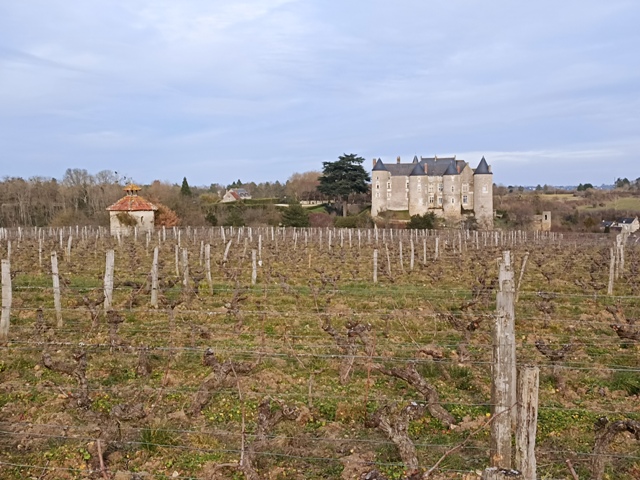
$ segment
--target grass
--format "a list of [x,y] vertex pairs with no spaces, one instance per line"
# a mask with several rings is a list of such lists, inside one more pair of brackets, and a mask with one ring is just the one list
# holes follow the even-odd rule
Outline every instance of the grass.
[[[364,427],[365,414],[388,404],[402,405],[422,398],[405,381],[381,375],[374,366],[400,367],[414,360],[423,377],[437,388],[444,407],[458,419],[483,420],[489,412],[490,326],[495,304],[495,286],[488,283],[489,297],[465,309],[482,277],[497,278],[496,261],[504,246],[457,251],[442,232],[439,260],[433,261],[434,239],[426,236],[428,261],[422,266],[422,237],[416,237],[416,267],[410,272],[408,232],[403,239],[404,269],[398,264],[400,233],[385,234],[391,262],[391,276],[386,276],[386,253],[380,229],[378,246],[364,234],[361,245],[339,247],[339,234],[334,235],[332,250],[315,236],[305,247],[299,235],[295,250],[290,236],[271,241],[271,231],[262,231],[262,261],[257,285],[250,287],[250,255],[243,255],[244,241],[236,230],[226,238],[235,240],[226,266],[220,263],[225,243],[203,232],[202,240],[212,244],[214,294],[203,287],[197,295],[185,300],[180,282],[161,293],[165,301],[176,301],[174,326],[170,327],[166,304],[157,311],[149,308],[147,291],[121,284],[113,300],[125,319],[117,331],[124,346],[111,349],[109,327],[102,316],[93,330],[81,297],[100,289],[106,239],[74,245],[73,262],[60,261],[61,275],[71,282],[63,290],[64,328],[55,328],[48,274],[40,273],[27,240],[13,251],[16,317],[0,367],[0,404],[5,418],[37,427],[63,421],[73,428],[101,428],[115,404],[142,403],[149,416],[120,422],[126,446],[108,459],[108,469],[145,471],[160,478],[177,470],[183,475],[205,476],[205,464],[237,462],[243,415],[248,442],[257,429],[257,406],[266,396],[298,408],[304,414],[296,421],[283,421],[271,429],[268,455],[260,456],[259,469],[264,476],[287,474],[287,478],[338,478],[343,467],[339,461],[351,449],[376,455],[377,468],[398,479],[403,471],[396,448],[381,432]],[[518,361],[541,366],[539,435],[540,477],[556,478],[565,476],[563,450],[588,453],[593,444],[593,421],[607,411],[632,412],[636,408],[638,345],[622,347],[603,313],[605,306],[620,305],[630,319],[640,314],[639,283],[640,256],[636,246],[628,246],[627,270],[615,286],[629,295],[613,298],[574,282],[592,274],[607,280],[606,266],[600,267],[602,245],[548,244],[510,245],[517,267],[526,247],[530,257],[516,311]],[[77,408],[60,394],[78,389],[76,377],[42,369],[40,356],[45,349],[61,361],[69,362],[80,341],[89,349],[87,377],[92,403],[87,410]],[[369,358],[356,337],[357,353],[347,385],[341,385],[338,376],[343,352],[321,328],[327,319],[344,336],[346,322],[370,324],[376,354]],[[410,424],[410,435],[418,446],[420,465],[431,466],[446,447],[461,442],[468,432],[450,431],[428,415]],[[230,374],[213,393],[200,415],[184,415],[211,368],[202,364],[202,353],[210,346],[221,361],[260,362],[251,373]],[[151,261],[142,241],[133,246],[128,240],[116,248],[116,278],[144,285]],[[555,345],[575,340],[576,349],[566,361],[567,394],[556,391],[549,364],[532,345],[539,338]],[[487,464],[488,433],[482,430],[465,449],[444,461],[443,469],[471,471]],[[78,466],[89,441],[62,437],[55,443],[38,449],[55,467]],[[160,247],[161,276],[165,281],[174,275],[174,241],[168,241]],[[556,292],[549,324],[545,325],[537,304],[540,290]],[[191,274],[203,275],[198,259],[200,240],[183,235],[183,246],[190,249]],[[458,329],[437,315],[446,312],[465,321],[483,318],[474,332]],[[138,346],[147,345],[152,372],[148,377],[137,377]],[[43,305],[49,335],[38,339],[33,330],[36,307]],[[37,463],[27,452],[8,444],[0,459]],[[374,247],[379,249],[380,284],[371,284],[371,260]],[[425,346],[436,346],[444,355],[438,362],[417,354]],[[240,287],[245,287],[235,313],[224,310]],[[457,348],[463,341],[471,357],[459,364]],[[256,230],[247,250],[257,247]],[[633,449],[621,446],[622,453],[633,456]],[[541,274],[552,272],[551,283]],[[8,478],[21,478],[9,471]]]

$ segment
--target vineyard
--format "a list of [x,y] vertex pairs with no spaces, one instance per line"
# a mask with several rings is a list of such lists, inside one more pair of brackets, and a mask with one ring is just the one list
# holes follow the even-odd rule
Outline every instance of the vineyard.
[[113,238],[103,229],[76,228],[0,230],[0,257],[3,261],[3,336],[0,352],[0,476],[4,479],[321,479],[479,478],[490,457],[492,339],[500,261],[509,250],[516,285],[515,330],[517,365],[536,365],[540,370],[536,447],[538,478],[640,478],[640,323],[640,247],[632,238],[617,242],[609,235],[559,235],[554,233],[217,227],[158,230],[154,234]]

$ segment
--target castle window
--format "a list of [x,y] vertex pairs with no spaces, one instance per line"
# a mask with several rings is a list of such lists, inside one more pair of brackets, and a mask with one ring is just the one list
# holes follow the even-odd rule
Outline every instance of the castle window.
[[455,204],[455,199],[453,198],[451,198],[451,204]]
[[431,195],[429,197],[429,204],[434,204],[434,197],[435,196]]
[[433,185],[429,184],[428,188],[428,192],[431,193],[435,192],[434,191],[434,189]]
[[391,192],[387,192],[387,198],[391,198]]
[[463,195],[462,199],[462,203],[465,204],[469,203],[468,202],[468,197],[467,195]]
[[379,189],[380,187],[379,183],[376,183],[376,189]]
[[391,182],[389,182],[391,181],[387,182],[387,189],[389,189],[390,191],[391,187]]
[[468,193],[469,185],[465,183],[466,184],[462,184],[462,193]]
[[441,192],[443,191],[443,185],[444,184],[440,183],[438,185],[438,191]]
[[438,197],[438,205],[442,205],[443,204],[443,200],[442,197]]
[[380,198],[380,193],[378,192],[376,192],[376,198]]
[[451,188],[451,192],[454,193],[455,191],[455,186],[452,185]]
[[488,189],[487,185],[483,185],[482,189],[482,193],[488,193]]

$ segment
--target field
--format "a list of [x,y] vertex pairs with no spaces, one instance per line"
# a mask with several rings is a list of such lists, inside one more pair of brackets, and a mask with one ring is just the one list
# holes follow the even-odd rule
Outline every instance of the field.
[[[632,323],[640,311],[640,247],[630,241],[611,295],[607,295],[612,237],[604,235],[565,235],[524,232],[481,233],[462,231],[207,228],[160,231],[151,236],[111,238],[103,230],[67,229],[1,231],[0,257],[11,259],[13,301],[8,339],[0,348],[0,477],[4,479],[165,478],[200,479],[237,478],[260,479],[379,478],[404,479],[405,471],[397,440],[384,425],[403,433],[415,447],[420,472],[440,462],[430,478],[475,478],[488,465],[492,351],[491,328],[495,315],[498,260],[509,249],[517,281],[524,257],[528,255],[516,306],[517,364],[541,367],[537,443],[538,478],[570,478],[565,461],[569,459],[580,478],[592,478],[596,425],[621,420],[640,421],[640,328]],[[616,436],[605,459],[605,478],[640,479],[640,442],[627,432]],[[413,371],[436,390],[446,415],[438,416],[415,386],[399,377]],[[115,279],[111,310],[104,312],[103,283],[107,250],[115,251]],[[52,250],[58,254],[61,290],[61,326],[56,318],[50,260]],[[159,247],[158,309],[151,306],[153,250]],[[377,283],[373,282],[374,248],[378,258]],[[420,414],[403,416],[413,401]],[[211,282],[207,278],[207,254],[210,248]]]

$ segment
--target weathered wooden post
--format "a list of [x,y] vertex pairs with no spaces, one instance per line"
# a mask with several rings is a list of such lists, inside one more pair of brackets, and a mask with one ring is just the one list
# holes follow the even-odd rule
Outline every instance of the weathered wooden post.
[[378,279],[377,277],[378,267],[378,249],[374,249],[373,254],[373,283],[377,283]]
[[230,239],[226,246],[223,257],[223,259],[222,263],[225,264],[226,264],[228,256],[233,239]]
[[186,290],[189,286],[189,270],[188,255],[188,251],[185,247],[182,250],[182,256],[183,278],[183,285]]
[[210,293],[213,294],[213,287],[211,269],[211,245],[206,243],[205,248],[205,264],[206,276],[209,287]]
[[252,249],[252,267],[251,284],[255,286],[257,279],[257,253],[255,249]]
[[519,295],[521,288],[523,278],[529,255],[529,252],[526,252],[523,258],[521,268],[517,285],[516,290],[515,302],[517,303],[519,298]]
[[500,265],[499,276],[499,291],[497,295],[497,312],[492,332],[493,354],[492,379],[492,395],[491,452],[490,464],[492,467],[511,468],[511,432],[516,420],[516,386],[515,353],[514,312],[514,296],[513,272],[511,269],[510,252],[505,251]]
[[179,277],[180,275],[179,255],[179,246],[177,243],[174,247],[175,267],[176,277]]
[[414,241],[412,237],[410,240],[410,271],[413,271],[414,267],[414,262],[415,250]]
[[66,253],[66,256],[65,261],[68,262],[71,260],[71,256],[72,242],[73,237],[70,235],[68,238],[66,250],[65,255]]
[[10,267],[10,261],[7,259],[2,259],[1,264],[2,301],[2,310],[0,318],[0,341],[5,342],[8,338],[10,323],[10,318],[12,299],[12,291]]
[[521,472],[523,480],[536,480],[536,467],[535,446],[537,426],[538,403],[539,367],[524,366],[520,369],[518,383],[518,406],[515,451],[515,468]]
[[112,304],[113,300],[113,296],[115,256],[114,249],[106,251],[106,259],[104,281],[104,308],[105,312],[111,309]]
[[55,251],[51,253],[51,260],[52,278],[54,301],[54,307],[56,315],[56,319],[58,328],[62,327],[63,325],[61,306],[61,294],[59,276],[58,262],[57,258],[57,254]]
[[158,264],[159,248],[157,245],[154,249],[152,266],[151,273],[151,283],[152,281],[151,290],[151,306],[154,308],[158,308]]
[[438,259],[439,251],[439,237],[436,236],[435,241],[435,249],[434,260],[436,260]]
[[612,295],[613,293],[614,278],[615,262],[615,256],[614,249],[610,247],[610,267],[609,276],[608,289],[607,291],[608,295]]

